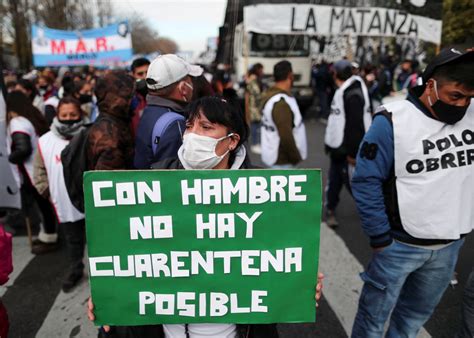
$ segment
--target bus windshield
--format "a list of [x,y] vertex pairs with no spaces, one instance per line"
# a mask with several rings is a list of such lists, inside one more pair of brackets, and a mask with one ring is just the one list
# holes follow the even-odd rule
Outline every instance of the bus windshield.
[[250,49],[249,56],[256,57],[298,57],[309,56],[309,37],[302,35],[283,35],[269,34],[249,33]]

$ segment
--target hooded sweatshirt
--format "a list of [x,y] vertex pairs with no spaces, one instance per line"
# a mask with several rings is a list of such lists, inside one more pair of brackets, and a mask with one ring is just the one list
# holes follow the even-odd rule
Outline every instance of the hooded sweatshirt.
[[133,163],[134,145],[130,123],[132,115],[130,106],[134,91],[134,81],[132,77],[121,71],[114,71],[98,81],[95,91],[97,99],[97,104],[100,112],[99,116],[90,130],[89,135],[87,154],[90,162],[89,170],[104,170],[127,169],[133,167]]

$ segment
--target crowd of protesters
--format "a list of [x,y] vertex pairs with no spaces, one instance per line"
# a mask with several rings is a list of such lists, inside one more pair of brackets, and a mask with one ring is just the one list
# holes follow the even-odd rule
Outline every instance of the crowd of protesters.
[[[40,209],[38,234],[32,242],[32,252],[38,255],[57,250],[61,232],[68,247],[70,269],[65,274],[62,286],[64,292],[70,292],[84,276],[85,223],[83,211],[68,189],[63,150],[82,137],[86,170],[151,169],[244,169],[252,166],[246,149],[260,155],[266,166],[279,169],[292,168],[306,158],[306,136],[303,117],[291,92],[293,77],[291,63],[281,60],[273,70],[275,84],[268,88],[262,81],[263,65],[252,65],[244,81],[245,93],[244,105],[239,101],[227,67],[218,67],[212,80],[202,67],[190,64],[175,55],[162,55],[151,61],[141,58],[134,60],[129,71],[95,69],[89,66],[74,72],[68,69],[34,71],[27,74],[5,74],[9,160],[22,196],[27,223],[36,210]],[[313,67],[313,85],[320,118],[327,124],[325,143],[331,162],[326,199],[326,221],[329,226],[337,226],[335,215],[339,192],[344,184],[355,197],[365,230],[377,255],[362,278],[365,282],[352,337],[380,337],[391,311],[395,308],[389,330],[391,337],[414,337],[431,314],[449,282],[459,250],[473,220],[459,217],[459,231],[447,237],[420,231],[421,240],[405,232],[398,210],[389,210],[396,214],[387,216],[383,205],[389,187],[383,184],[394,175],[393,158],[404,155],[393,151],[393,141],[405,134],[397,128],[402,112],[394,118],[375,108],[395,92],[409,91],[410,108],[430,116],[434,129],[460,122],[472,131],[472,110],[470,121],[463,118],[474,92],[473,80],[461,72],[472,71],[472,52],[457,56],[444,53],[437,58],[429,73],[421,73],[416,62],[407,59],[396,66],[386,59],[379,67],[367,65],[363,67],[344,59],[331,65],[323,61]],[[278,337],[275,325],[188,324],[107,328],[99,334],[114,337]],[[414,258],[416,250],[437,253],[444,270],[436,290],[402,287],[401,275],[408,281],[415,275],[414,269],[405,269],[402,273],[393,267],[390,273],[398,278],[379,283],[384,278],[383,265],[393,256],[404,254],[407,260]],[[472,336],[472,275],[464,303],[465,324],[460,337]],[[423,310],[408,300],[415,291],[423,296]],[[11,213],[5,220],[12,230],[19,214]],[[453,99],[445,88],[449,85],[457,86],[458,97]],[[443,67],[455,63],[460,70],[447,73]],[[455,122],[442,113],[450,110],[459,117]],[[320,298],[322,276],[318,276],[316,299]],[[444,178],[433,178],[427,174],[427,179],[438,185]],[[93,300],[90,300],[88,316],[93,319]],[[434,268],[426,259],[418,267]],[[422,92],[412,92],[420,83],[424,81]],[[83,176],[77,175],[71,178],[81,185]],[[464,178],[472,182],[472,173],[464,172]],[[402,216],[407,218],[412,216],[407,210],[401,210]],[[376,199],[380,210],[367,203]],[[396,302],[399,298],[408,299],[401,306]],[[414,203],[424,196],[410,196]],[[404,109],[392,104],[393,111]],[[421,221],[413,215],[413,224]],[[384,139],[380,130],[388,131]],[[408,189],[399,185],[399,192]],[[378,195],[374,196],[375,185]]]

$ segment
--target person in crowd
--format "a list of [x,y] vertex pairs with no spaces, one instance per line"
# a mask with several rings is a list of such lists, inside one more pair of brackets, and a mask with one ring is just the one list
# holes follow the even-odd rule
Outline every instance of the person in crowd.
[[90,83],[85,80],[75,83],[75,93],[74,97],[80,102],[81,106],[81,110],[85,113],[89,119],[95,107],[95,105],[93,93],[93,89]]
[[390,56],[386,56],[382,58],[380,65],[376,74],[376,78],[378,85],[378,91],[381,99],[389,95],[393,91],[392,82],[392,75],[390,67],[392,62]]
[[51,130],[40,137],[38,143],[38,150],[34,162],[34,184],[39,194],[45,198],[49,198],[53,204],[59,224],[65,235],[68,248],[70,263],[69,270],[62,283],[62,291],[69,292],[79,282],[83,275],[84,266],[83,261],[85,242],[85,222],[84,215],[75,208],[70,199],[65,186],[62,163],[60,159],[62,150],[67,146],[72,138],[81,131],[88,119],[81,109],[80,102],[73,97],[67,96],[60,100],[58,106],[58,112],[51,126]]
[[224,92],[225,89],[228,89],[233,88],[233,83],[231,78],[230,69],[230,65],[220,64],[219,64],[215,73],[215,74],[212,79],[212,86],[215,93],[222,96]]
[[138,126],[136,137],[134,165],[136,169],[149,169],[151,164],[159,160],[175,156],[182,143],[182,135],[185,129],[185,107],[193,98],[193,87],[192,78],[202,75],[202,68],[190,64],[173,54],[165,54],[158,57],[150,64],[146,79],[148,89],[147,102]]
[[393,79],[394,77],[393,87],[395,91],[399,91],[412,88],[417,84],[418,75],[416,71],[418,64],[416,61],[409,60],[405,60],[395,69]]
[[273,73],[275,85],[262,94],[263,112],[261,134],[262,161],[268,167],[284,169],[292,168],[307,157],[307,143],[305,126],[296,100],[291,94],[291,89],[293,85],[294,77],[291,62],[284,60],[279,62],[274,66]]
[[327,121],[330,111],[329,102],[329,98],[330,92],[333,86],[333,80],[331,76],[330,71],[329,64],[323,59],[320,64],[316,65],[313,69],[312,74],[313,82],[313,86],[316,95],[318,99],[319,112],[319,116],[318,116],[321,121]]
[[[33,160],[37,150],[37,146],[38,138],[48,131],[48,125],[41,112],[33,106],[28,98],[22,92],[14,91],[8,95],[6,100],[7,110],[7,149],[9,153],[8,159],[11,164],[18,186],[21,186],[22,199],[33,198],[37,204],[41,213],[42,220],[38,237],[33,243],[32,253],[37,254],[41,254],[56,250],[58,236],[56,230],[56,222],[52,206],[48,200],[39,194],[33,185]],[[27,214],[31,210],[24,210]]]
[[364,81],[368,90],[369,96],[373,107],[378,107],[382,102],[383,97],[380,91],[380,85],[377,78],[377,71],[376,67],[369,64],[364,69],[363,73],[362,73]]
[[35,107],[43,114],[45,113],[45,104],[43,98],[38,92],[33,82],[29,80],[24,79],[20,79],[16,85],[14,89],[23,92],[30,100]]
[[8,93],[12,92],[12,91],[16,90],[16,87],[18,83],[16,80],[10,80],[6,82],[5,85],[7,92]]
[[52,124],[53,120],[56,116],[57,111],[57,107],[60,99],[67,96],[72,96],[79,99],[79,89],[80,83],[76,84],[73,80],[73,77],[70,75],[64,75],[61,82],[61,86],[57,92],[49,97],[45,102],[45,116],[48,123],[50,125]]
[[[241,112],[234,106],[223,99],[215,97],[205,97],[193,102],[190,106],[183,142],[174,158],[168,158],[152,164],[152,169],[220,169],[235,170],[247,168],[245,144],[248,134],[248,127]],[[204,336],[212,338],[224,337],[233,338],[241,337],[256,338],[267,338],[278,337],[278,332],[275,324],[173,324],[119,327],[103,327],[114,337],[162,337],[166,338],[177,337],[187,337]],[[321,296],[323,275],[319,273],[315,299],[319,300]],[[88,316],[90,320],[94,320],[93,303],[89,298],[88,309]]]
[[138,58],[134,60],[133,61],[130,68],[132,74],[131,74],[134,78],[136,80],[145,80],[150,63],[150,61],[146,58],[141,57],[143,58]]
[[261,104],[262,84],[261,80],[263,76],[263,66],[261,63],[257,63],[251,67],[247,74],[245,92],[246,122],[250,125],[251,135],[251,151],[257,154],[261,154],[260,138],[261,120],[262,116],[261,109]]
[[351,337],[379,337],[383,335],[385,322],[390,318],[387,337],[416,337],[420,329],[430,317],[449,284],[465,235],[472,231],[474,216],[474,189],[466,182],[474,182],[474,176],[472,152],[474,109],[468,110],[474,93],[474,52],[462,53],[454,49],[444,49],[430,62],[423,73],[423,84],[410,90],[407,99],[381,106],[376,113],[371,127],[363,139],[357,158],[357,164],[352,183],[353,194],[362,222],[363,230],[369,238],[374,254],[366,270],[361,276],[364,282]]
[[40,95],[42,96],[44,101],[46,102],[47,101],[49,97],[54,96],[58,93],[57,92],[56,88],[52,85],[54,84],[54,80],[51,76],[47,75],[40,75],[37,80],[37,82],[36,86]]
[[191,77],[193,84],[193,95],[192,99],[193,101],[203,97],[210,96],[214,96],[215,94],[211,84],[207,78],[206,77],[204,73],[199,76],[193,77]]
[[135,82],[133,78],[124,71],[112,71],[103,77],[98,79],[95,90],[95,94],[97,98],[97,103],[100,115],[91,127],[88,136],[87,159],[88,157],[89,170],[105,170],[128,169],[133,167],[134,144],[130,126],[132,115],[130,107],[133,96],[135,92]]
[[331,113],[329,117],[325,135],[325,139],[326,151],[330,158],[330,166],[326,188],[326,201],[325,199],[326,221],[327,225],[331,227],[335,227],[339,224],[334,213],[339,202],[339,195],[344,184],[350,193],[350,177],[355,165],[355,159],[359,145],[366,131],[369,128],[371,120],[371,105],[367,88],[362,78],[357,75],[353,75],[352,66],[348,60],[340,60],[334,64],[333,68],[334,72],[334,80],[338,88],[334,96],[331,106]]
[[136,134],[137,128],[144,109],[146,106],[146,97],[148,92],[146,82],[145,80],[148,69],[150,62],[147,58],[137,58],[132,62],[131,67],[131,72],[136,82],[136,92],[132,101],[132,108],[134,112],[134,115],[132,119],[132,129],[135,136]]

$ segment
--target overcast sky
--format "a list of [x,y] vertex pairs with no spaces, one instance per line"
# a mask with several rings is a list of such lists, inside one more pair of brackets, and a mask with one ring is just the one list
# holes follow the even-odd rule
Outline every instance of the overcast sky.
[[161,36],[171,38],[177,42],[181,51],[192,51],[196,53],[205,50],[208,37],[218,37],[218,29],[223,23],[227,0],[111,0],[117,14],[125,16],[134,11],[138,12],[146,18],[152,27],[156,29]]

